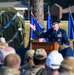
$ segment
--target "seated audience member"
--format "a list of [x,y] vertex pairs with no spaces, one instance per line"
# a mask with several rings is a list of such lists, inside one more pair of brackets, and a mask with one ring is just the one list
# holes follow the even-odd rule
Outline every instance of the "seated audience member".
[[1,50],[1,51],[3,55],[3,59],[4,58],[9,54],[13,53],[14,55],[16,53],[14,48],[12,47],[7,47]]
[[69,46],[64,44],[59,47],[59,51],[60,51],[68,47],[71,47]]
[[26,64],[25,64],[20,68],[25,71],[26,70],[31,69],[34,65],[33,59],[34,53],[35,51],[31,49],[29,51],[28,49],[26,53],[25,54],[25,60]]
[[20,72],[17,70],[13,68],[6,67],[2,67],[1,69],[0,67],[0,75],[20,75]]
[[31,69],[27,70],[25,73],[25,75],[39,75],[37,74],[39,70],[40,72],[40,70],[45,68],[45,63],[47,56],[47,54],[45,50],[41,48],[40,48],[36,50],[35,51],[34,56],[33,61],[34,59],[35,66]]
[[4,66],[11,67],[9,68],[19,69],[20,67],[21,60],[18,54],[10,54],[6,56],[4,60]]
[[59,68],[60,75],[74,75],[74,57],[70,56],[72,57],[66,57],[61,64],[60,69]]
[[48,72],[48,75],[59,75],[59,71],[58,70],[60,67],[62,60],[63,62],[63,57],[58,51],[54,50],[50,52],[47,57],[46,62],[46,68]]
[[66,57],[73,56],[73,51],[71,47],[66,45],[61,45],[63,46],[60,46],[59,50],[59,54],[60,52],[64,58]]

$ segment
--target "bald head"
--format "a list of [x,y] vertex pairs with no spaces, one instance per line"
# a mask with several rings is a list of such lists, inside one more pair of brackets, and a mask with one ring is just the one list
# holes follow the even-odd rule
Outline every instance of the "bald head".
[[18,56],[20,55],[14,54],[10,54],[6,56],[4,61],[4,65],[12,68],[18,69],[20,65],[21,61],[20,57]]

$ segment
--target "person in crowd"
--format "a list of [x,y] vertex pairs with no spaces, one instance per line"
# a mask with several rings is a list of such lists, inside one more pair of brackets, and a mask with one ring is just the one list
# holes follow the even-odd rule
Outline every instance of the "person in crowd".
[[3,65],[3,62],[4,58],[3,57],[3,53],[1,52],[4,48],[8,47],[8,43],[6,43],[6,41],[4,37],[0,37],[0,67],[4,66]]
[[[6,47],[3,45],[5,45],[4,43],[0,45],[2,45],[1,47],[2,49],[0,51],[0,67],[3,66],[4,60],[4,59],[7,55],[12,53],[16,53],[14,48],[10,47]],[[5,48],[2,47],[4,46],[5,47]]]
[[48,75],[59,75],[59,71],[58,71],[60,67],[62,60],[63,62],[63,56],[56,50],[54,50],[50,52],[47,57],[46,62],[46,69],[48,73]]
[[40,49],[36,49],[34,55],[33,59],[35,64],[35,66],[31,69],[27,70],[25,73],[25,75],[37,75],[38,71],[44,68],[45,68],[45,62],[47,57],[47,53],[46,52],[43,48],[38,48]]
[[8,47],[8,43],[6,41],[4,37],[0,37],[0,50],[5,49],[3,48]]
[[20,58],[18,54],[14,54],[12,53],[8,55],[7,55],[4,60],[4,66],[5,66],[19,70],[20,68],[21,59]]
[[16,53],[15,49],[12,47],[8,47],[10,46],[6,47],[3,49],[1,51],[3,55],[3,59],[4,58],[9,54],[13,53],[14,55]]
[[33,58],[35,50],[31,49],[29,50],[27,50],[25,54],[25,60],[26,64],[25,64],[21,67],[22,71],[25,71],[32,68],[34,65]]
[[63,44],[65,45],[60,46],[59,49],[59,53],[61,53],[64,58],[67,57],[73,56],[73,51],[71,47],[67,45]]
[[61,64],[60,68],[59,69],[60,75],[74,75],[74,57],[70,56],[71,57],[66,57]]
[[1,69],[0,67],[0,75],[20,75],[20,71],[17,70],[13,68],[6,67],[2,67]]

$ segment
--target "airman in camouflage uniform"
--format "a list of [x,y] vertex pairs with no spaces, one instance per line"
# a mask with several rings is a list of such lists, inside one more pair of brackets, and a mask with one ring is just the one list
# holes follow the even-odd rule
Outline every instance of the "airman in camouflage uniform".
[[25,54],[25,62],[27,63],[22,66],[22,71],[24,72],[29,69],[31,69],[34,65],[33,59],[34,53],[35,51],[32,49],[28,50]]
[[34,59],[35,66],[31,69],[27,70],[25,73],[25,75],[36,75],[36,74],[40,69],[45,68],[45,63],[47,56],[47,54],[45,50],[41,48],[36,50],[35,51],[34,56],[33,61]]

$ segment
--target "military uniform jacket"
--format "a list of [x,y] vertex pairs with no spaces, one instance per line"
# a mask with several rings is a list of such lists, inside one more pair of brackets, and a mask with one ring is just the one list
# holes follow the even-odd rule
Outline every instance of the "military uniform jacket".
[[41,34],[40,37],[43,38],[48,38],[49,42],[58,42],[61,46],[64,42],[64,44],[69,45],[70,44],[65,30],[60,28],[56,31],[55,32],[52,28],[50,29],[46,32]]
[[26,71],[25,71],[24,75],[36,75],[36,73],[42,68],[39,68],[36,66],[34,67],[33,68]]

